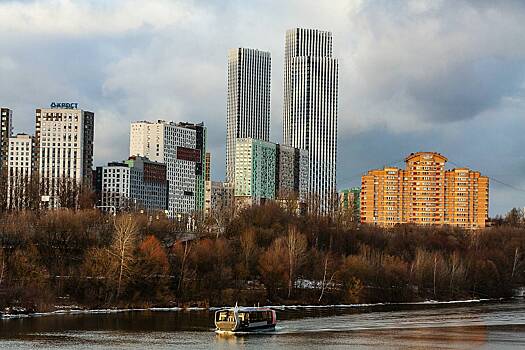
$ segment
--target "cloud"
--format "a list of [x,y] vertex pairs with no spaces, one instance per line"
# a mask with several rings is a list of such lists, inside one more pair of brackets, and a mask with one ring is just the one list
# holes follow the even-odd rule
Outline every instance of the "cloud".
[[206,15],[188,2],[163,0],[149,1],[132,0],[96,1],[51,0],[47,1],[10,1],[0,4],[0,31],[7,33],[18,33],[38,35],[54,35],[66,37],[97,35],[112,35],[126,32],[132,30],[165,28],[180,22],[187,23],[196,18],[201,18]]
[[482,112],[495,106],[504,98],[515,94],[524,79],[525,45],[520,45],[525,17],[525,7],[461,1],[443,1],[439,2],[408,2],[404,5],[397,2],[369,3],[350,19],[347,34],[352,40],[343,53],[343,69],[348,72],[342,76],[342,89],[345,100],[341,102],[342,106],[348,106],[357,129],[370,128],[383,124],[395,131],[417,131],[438,124],[473,118]]

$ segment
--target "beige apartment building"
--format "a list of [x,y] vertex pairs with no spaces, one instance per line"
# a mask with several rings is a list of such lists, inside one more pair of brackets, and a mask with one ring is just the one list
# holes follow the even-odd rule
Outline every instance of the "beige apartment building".
[[394,167],[385,167],[384,169],[372,170],[362,177],[361,202],[361,222],[386,227],[407,223],[421,225],[450,225],[470,229],[476,229],[483,228],[488,217],[489,181],[487,177],[481,176],[479,172],[464,168],[458,168],[450,170],[444,169],[447,158],[438,153],[426,152],[420,152],[409,155],[405,160],[406,166],[404,170]]

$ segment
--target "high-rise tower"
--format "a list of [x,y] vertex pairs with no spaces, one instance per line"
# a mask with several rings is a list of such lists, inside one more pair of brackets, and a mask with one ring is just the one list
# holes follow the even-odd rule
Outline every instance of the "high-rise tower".
[[322,212],[329,212],[336,201],[337,124],[338,86],[338,60],[332,57],[332,36],[331,32],[317,30],[296,28],[287,31],[285,46],[283,125],[283,140],[285,145],[307,150],[309,155],[309,195],[316,196]]
[[8,153],[9,143],[9,139],[12,135],[13,126],[12,123],[12,111],[7,108],[0,108],[0,171],[7,171]]
[[251,138],[265,141],[269,141],[270,121],[270,93],[271,61],[270,53],[253,49],[239,48],[229,50],[228,65],[227,127],[226,162],[226,177],[228,182],[234,182],[236,139],[241,138]]
[[61,193],[68,192],[64,189],[70,186],[72,181],[76,185],[92,184],[94,125],[94,113],[79,109],[76,103],[52,103],[50,108],[36,109],[35,147],[36,171],[40,177],[42,186],[51,206],[68,205],[60,202],[67,199]]

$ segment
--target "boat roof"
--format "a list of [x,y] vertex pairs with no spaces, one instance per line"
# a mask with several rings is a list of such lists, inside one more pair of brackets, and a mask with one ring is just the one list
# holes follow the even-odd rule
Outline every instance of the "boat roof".
[[222,308],[217,310],[216,312],[225,311],[234,311],[235,309],[239,312],[248,312],[267,311],[272,311],[272,309],[268,307],[240,307],[234,308],[236,307],[229,307],[225,308]]

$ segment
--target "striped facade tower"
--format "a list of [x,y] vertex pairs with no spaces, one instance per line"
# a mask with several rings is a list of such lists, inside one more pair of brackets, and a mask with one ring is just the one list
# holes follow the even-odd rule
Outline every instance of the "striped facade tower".
[[226,174],[227,182],[234,183],[235,159],[236,139],[241,138],[251,138],[265,141],[269,141],[270,123],[270,96],[271,56],[269,52],[245,48],[236,48],[229,50],[228,65],[227,124],[226,165]]
[[336,204],[337,120],[338,94],[338,60],[332,57],[332,36],[331,32],[317,30],[296,28],[287,31],[285,48],[283,124],[283,140],[285,145],[307,150],[309,155],[309,195],[316,200],[315,206],[319,205],[320,212],[329,213]]

